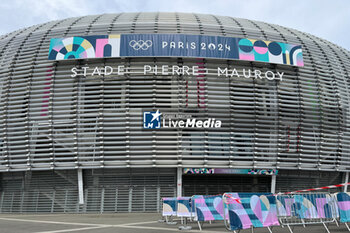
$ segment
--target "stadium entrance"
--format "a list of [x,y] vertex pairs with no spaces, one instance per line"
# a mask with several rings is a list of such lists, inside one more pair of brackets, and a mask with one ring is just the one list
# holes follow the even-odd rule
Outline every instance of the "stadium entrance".
[[[184,168],[182,177],[181,177],[184,196],[201,195],[214,195],[226,192],[271,192],[275,187],[276,176],[279,171],[272,169],[231,169],[209,168]],[[178,184],[179,182],[179,177],[178,178]]]
[[199,174],[193,175],[183,175],[183,192],[184,196],[201,195],[212,195],[221,194],[227,192],[270,192],[271,180],[271,176],[245,175],[240,175],[222,174],[218,175],[212,174],[205,175]]

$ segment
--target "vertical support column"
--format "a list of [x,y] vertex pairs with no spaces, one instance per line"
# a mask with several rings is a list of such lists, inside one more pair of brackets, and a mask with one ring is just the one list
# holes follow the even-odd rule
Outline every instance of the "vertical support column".
[[144,186],[143,195],[143,212],[147,211],[146,210],[146,196],[147,194],[146,193],[147,189],[146,191],[146,186]]
[[64,213],[68,212],[67,211],[68,197],[68,189],[65,190],[65,194],[64,209]]
[[276,191],[276,175],[272,175],[271,180],[271,193],[275,193]]
[[116,188],[115,193],[115,212],[119,211],[118,210],[118,188]]
[[160,210],[160,206],[161,202],[160,195],[160,188],[158,185],[157,190],[157,211],[159,214]]
[[83,212],[86,213],[87,211],[87,205],[88,201],[87,203],[88,197],[89,189],[86,189],[84,200],[86,200],[83,202],[85,202],[83,206]]
[[2,213],[4,199],[5,195],[5,191],[2,191],[1,195],[0,206],[0,213]]
[[53,190],[52,196],[51,211],[49,212],[53,213],[54,212],[55,202],[56,190]]
[[[37,191],[36,195],[35,208],[35,212],[38,212],[38,208],[40,193],[40,191]],[[12,212],[12,202],[11,205],[11,211],[9,212]],[[65,201],[65,205],[66,207],[66,203]],[[65,212],[65,209],[64,210]]]
[[[11,201],[11,203],[10,207],[11,205],[10,212],[14,211],[13,210],[14,197],[15,193],[13,191]],[[38,197],[37,199],[37,204],[38,202]],[[39,204],[35,205],[38,206],[38,205]],[[38,196],[39,198],[39,195]],[[36,211],[37,213],[37,210]]]
[[[348,183],[349,181],[349,172],[346,172],[345,174],[345,178],[344,183]],[[343,192],[347,192],[347,189],[348,185],[345,185],[343,188]]]
[[101,195],[100,210],[101,215],[104,211],[104,204],[105,190],[106,189],[102,188]]
[[182,169],[183,168],[179,167],[177,169],[177,197],[181,197],[182,195]]
[[20,213],[24,212],[23,211],[23,208],[25,196],[25,191],[24,189],[21,195],[20,209]]
[[78,188],[79,200],[79,204],[82,205],[84,204],[84,200],[83,185],[83,180],[82,169],[79,169],[77,170],[78,174]]
[[129,198],[128,202],[129,200],[128,205],[128,211],[129,213],[132,212],[132,199],[133,191],[133,187],[129,187]]

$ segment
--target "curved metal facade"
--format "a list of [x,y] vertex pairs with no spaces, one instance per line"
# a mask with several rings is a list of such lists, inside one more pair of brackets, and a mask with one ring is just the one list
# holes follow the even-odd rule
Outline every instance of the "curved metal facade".
[[[237,168],[263,168],[344,171],[350,168],[350,135],[348,119],[350,98],[349,93],[350,53],[336,45],[306,33],[276,25],[243,19],[210,15],[177,13],[125,13],[89,16],[50,22],[19,30],[0,37],[0,112],[1,129],[0,171],[48,170],[53,169],[146,167],[214,167]],[[145,58],[133,58],[82,60],[59,62],[49,61],[47,57],[51,38],[88,35],[118,34],[119,33],[173,33],[215,35],[276,41],[303,45],[305,67],[296,67],[250,62],[203,59]],[[220,78],[210,72],[203,77],[168,76],[144,75],[140,71],[144,64],[163,65],[202,65],[210,70],[218,66],[280,71],[285,73],[283,81],[272,81],[260,79]],[[142,130],[142,111],[166,108],[178,113],[189,113],[198,117],[222,119],[224,125],[218,129],[163,129],[158,131]],[[131,73],[121,78],[71,78],[70,68],[76,65],[103,66],[117,63],[129,67]]]

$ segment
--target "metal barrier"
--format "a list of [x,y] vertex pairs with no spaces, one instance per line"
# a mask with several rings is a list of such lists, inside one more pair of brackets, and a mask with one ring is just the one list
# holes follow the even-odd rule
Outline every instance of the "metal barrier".
[[225,208],[229,209],[228,210],[228,219],[224,217],[226,228],[235,232],[238,230],[251,228],[251,229],[265,227],[272,233],[271,226],[276,226],[280,225],[277,216],[276,200],[274,196],[270,193],[226,193],[223,195]]
[[[332,193],[334,194],[330,194],[331,196],[334,200],[336,204],[334,205],[335,209],[334,213],[335,215],[335,221],[334,221],[338,228],[339,226],[340,217],[339,213],[340,211],[338,205],[337,197],[337,193]],[[345,225],[347,225],[346,223]]]
[[337,199],[337,205],[339,213],[339,218],[340,222],[345,223],[346,226],[349,231],[350,231],[350,226],[349,228],[348,222],[350,222],[350,193],[341,192],[336,194],[335,195]]
[[191,197],[167,198],[162,198],[163,208],[162,215],[168,224],[178,224],[173,221],[173,217],[180,217],[183,225],[178,228],[181,230],[189,230],[193,227],[187,226],[187,220],[196,221],[201,231],[204,222],[219,221],[224,221],[226,228],[234,232],[251,228],[253,233],[254,228],[259,228],[266,227],[270,233],[272,233],[271,227],[281,225],[282,227],[287,226],[290,232],[293,233],[293,227],[299,225],[305,226],[311,224],[322,224],[327,232],[330,233],[327,224],[334,222],[338,224],[336,219],[340,217],[340,221],[344,223],[350,232],[350,228],[348,224],[350,220],[350,193],[327,194],[323,193],[293,194],[282,194],[274,195],[270,193],[225,193],[222,197],[221,195],[209,196],[195,195]]
[[226,215],[226,219],[228,215],[224,212],[228,210],[224,208],[223,199],[221,195],[211,196],[200,196],[196,195],[192,197],[192,201],[194,205],[196,211],[196,215],[194,219],[198,224],[200,230],[202,230],[202,226],[204,222],[209,221],[210,223],[215,220],[219,220],[223,221]]
[[162,198],[162,216],[164,217],[167,224],[177,224],[177,222],[174,222],[173,219],[174,216],[177,216],[177,199],[176,197],[174,198]]
[[287,226],[290,232],[293,233],[291,226],[302,225],[305,227],[308,224],[323,224],[327,232],[330,233],[326,223],[335,222],[338,215],[337,210],[336,204],[336,200],[333,195],[328,194],[320,193],[310,193],[308,194],[282,194],[276,196],[278,217],[281,225],[283,226]]

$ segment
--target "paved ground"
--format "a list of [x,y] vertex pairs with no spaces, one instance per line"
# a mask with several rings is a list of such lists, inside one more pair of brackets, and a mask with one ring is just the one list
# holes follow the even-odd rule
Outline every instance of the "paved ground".
[[[176,232],[200,232],[197,224],[193,223],[189,224],[193,229],[189,231],[183,231],[177,230],[180,224],[174,225],[168,225],[165,223],[159,223],[160,215],[153,213],[127,213],[125,214],[120,213],[116,214],[34,214],[0,214],[0,233],[50,233],[73,232],[102,233],[153,233]],[[222,221],[211,224],[207,223],[203,224],[203,233],[213,233],[228,232],[225,228]],[[321,233],[326,232],[322,226],[318,225],[313,225],[305,228],[301,227],[294,227],[294,233]],[[333,223],[329,225],[330,233],[349,232],[343,223],[338,227]],[[272,229],[274,233],[289,233],[287,228],[276,227]],[[260,233],[268,233],[268,229],[257,229],[253,232]],[[250,233],[252,230],[245,230],[240,233]]]

